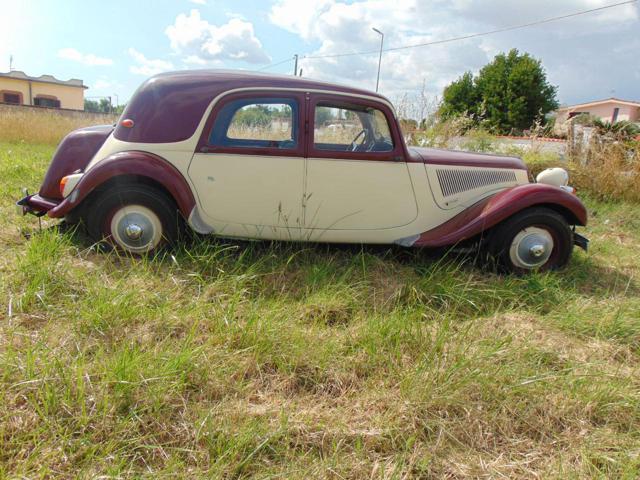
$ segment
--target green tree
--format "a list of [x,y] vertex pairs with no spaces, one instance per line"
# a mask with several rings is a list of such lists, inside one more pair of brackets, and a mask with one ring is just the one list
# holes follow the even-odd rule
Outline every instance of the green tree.
[[466,72],[458,79],[445,88],[443,95],[443,100],[440,112],[441,116],[447,118],[468,113],[475,114],[477,110],[477,105],[479,102],[478,90],[475,86],[473,76],[471,72]]
[[515,48],[508,53],[497,55],[492,62],[482,68],[475,79],[469,71],[445,88],[440,113],[443,118],[456,116],[466,112],[473,116],[477,121],[481,121],[493,130],[502,133],[526,130],[538,119],[544,122],[544,116],[558,107],[556,96],[557,88],[548,83],[544,69],[540,61],[526,53],[520,54]]
[[84,110],[88,112],[97,113],[103,113],[120,114],[125,110],[126,104],[115,106],[113,106],[109,98],[102,98],[98,101],[84,99]]

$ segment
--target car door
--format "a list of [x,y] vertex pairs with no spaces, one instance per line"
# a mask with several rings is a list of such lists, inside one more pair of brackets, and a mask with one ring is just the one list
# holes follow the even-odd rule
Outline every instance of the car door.
[[306,230],[368,230],[387,229],[409,224],[417,217],[418,209],[399,131],[388,106],[365,98],[316,94],[311,96],[307,110],[309,129],[304,219]]
[[[305,162],[302,125],[304,100],[302,95],[269,91],[237,94],[225,97],[214,107],[188,170],[189,177],[193,183],[205,215],[217,223],[225,222],[232,234],[238,235],[238,225],[242,226],[243,236],[271,238],[290,237],[297,238],[297,232],[302,226],[302,204]],[[273,235],[275,230],[285,230],[284,234]]]

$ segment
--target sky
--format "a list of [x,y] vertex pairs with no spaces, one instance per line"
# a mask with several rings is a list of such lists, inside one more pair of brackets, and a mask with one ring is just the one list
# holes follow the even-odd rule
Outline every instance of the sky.
[[[285,74],[293,74],[293,55],[298,53],[303,76],[375,90],[380,35],[371,28],[383,31],[385,48],[428,42],[503,28],[617,3],[622,0],[279,0],[267,1],[247,0],[0,0],[0,72],[9,71],[9,56],[13,55],[13,68],[34,76],[49,74],[61,79],[81,78],[88,87],[86,97],[112,96],[114,103],[125,103],[144,79],[163,71],[206,68],[233,68]],[[383,53],[379,91],[393,100],[417,98],[419,93],[435,102],[445,86],[468,70],[475,73],[497,54],[515,48],[541,60],[551,84],[558,86],[558,99],[565,105],[612,97],[640,101],[640,7],[635,3],[528,28],[443,44]],[[304,58],[363,51],[375,53],[346,57]]]

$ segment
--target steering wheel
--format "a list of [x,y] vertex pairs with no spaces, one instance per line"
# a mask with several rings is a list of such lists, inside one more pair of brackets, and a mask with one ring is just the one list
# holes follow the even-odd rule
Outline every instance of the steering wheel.
[[363,142],[360,144],[357,143],[358,139],[362,136],[366,136],[366,130],[362,129],[354,138],[351,143],[350,147],[350,151],[354,152],[357,151],[358,147],[364,144],[365,143],[364,140],[365,140],[363,137]]

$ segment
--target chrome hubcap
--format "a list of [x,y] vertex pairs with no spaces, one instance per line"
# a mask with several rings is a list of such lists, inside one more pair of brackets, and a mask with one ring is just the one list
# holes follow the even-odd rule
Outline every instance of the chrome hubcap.
[[131,224],[126,226],[125,231],[126,234],[129,239],[134,240],[139,240],[142,236],[144,232],[141,226],[136,224]]
[[141,205],[128,205],[116,211],[111,220],[111,233],[114,240],[121,248],[132,253],[141,254],[149,251],[156,247],[160,242],[162,237],[162,225],[157,215],[150,209]]
[[552,236],[547,230],[537,227],[527,227],[519,232],[514,238],[511,244],[509,253],[511,260],[515,266],[526,269],[534,269],[543,266],[549,259],[552,253],[554,246],[554,241]]
[[541,244],[536,244],[531,247],[529,251],[532,257],[538,258],[544,255],[545,251],[545,246]]

